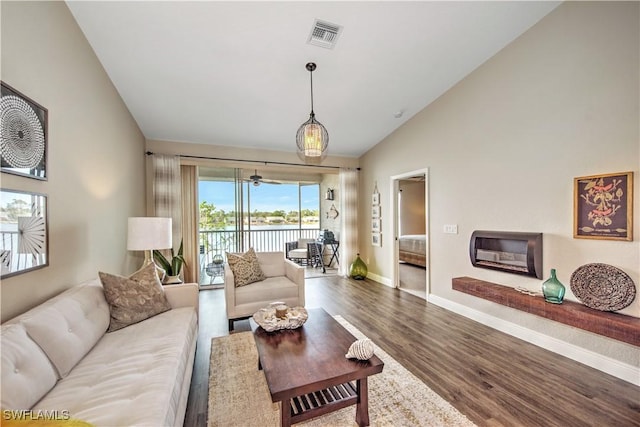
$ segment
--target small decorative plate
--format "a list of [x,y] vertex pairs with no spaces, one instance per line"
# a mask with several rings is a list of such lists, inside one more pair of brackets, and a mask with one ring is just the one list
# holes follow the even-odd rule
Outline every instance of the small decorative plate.
[[303,325],[308,318],[308,313],[304,307],[298,307],[288,308],[286,317],[282,318],[277,318],[275,306],[274,305],[261,309],[254,314],[253,317],[257,324],[268,332],[271,332],[284,329],[296,329]]
[[591,308],[603,311],[615,311],[620,310],[630,305],[636,297],[636,288],[632,279],[623,271],[610,265],[598,263],[592,263],[581,266],[572,273],[570,280],[570,286],[573,293],[583,304]]

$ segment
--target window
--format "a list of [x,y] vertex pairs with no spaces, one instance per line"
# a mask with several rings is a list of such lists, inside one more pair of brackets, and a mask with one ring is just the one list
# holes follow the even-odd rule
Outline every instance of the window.
[[241,252],[253,247],[257,251],[284,251],[285,243],[302,238],[317,238],[320,228],[320,182],[305,182],[289,179],[264,179],[257,185],[247,177],[258,173],[238,169],[201,167],[199,179],[200,236],[201,268],[203,280],[207,280],[206,266],[217,256],[225,256],[226,251]]

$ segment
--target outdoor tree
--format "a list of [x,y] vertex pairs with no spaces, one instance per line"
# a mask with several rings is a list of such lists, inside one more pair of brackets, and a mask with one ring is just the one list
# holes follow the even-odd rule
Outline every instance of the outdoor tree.
[[225,218],[225,212],[221,209],[217,209],[213,203],[202,201],[199,206],[200,220],[200,230],[209,230],[224,229],[226,223]]
[[31,209],[29,203],[23,200],[15,199],[7,204],[6,208],[2,208],[1,211],[9,220],[13,222],[17,222],[18,217],[23,216],[31,216]]
[[[202,201],[199,206],[200,219],[199,226],[201,231],[207,231],[224,230],[226,225],[226,215],[224,210],[216,208],[214,204],[204,201]],[[232,236],[227,236],[226,233],[201,233],[201,244],[207,252],[213,249],[214,250],[219,251],[226,248]]]
[[288,222],[293,223],[299,222],[299,216],[298,211],[294,211],[292,210],[287,214],[286,219]]
[[319,214],[318,210],[302,209],[301,212],[301,216],[304,217],[309,217],[318,216]]

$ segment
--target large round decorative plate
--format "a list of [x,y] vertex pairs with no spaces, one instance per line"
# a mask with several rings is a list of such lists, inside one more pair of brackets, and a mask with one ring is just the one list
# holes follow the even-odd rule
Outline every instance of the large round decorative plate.
[[2,156],[10,166],[17,168],[35,168],[40,162],[44,156],[45,144],[44,133],[42,125],[36,114],[30,105],[18,96],[9,95],[0,97],[0,145]]
[[610,265],[599,263],[592,263],[581,266],[572,273],[570,280],[570,286],[573,293],[583,304],[591,308],[603,311],[615,311],[620,310],[630,305],[636,297],[636,288],[632,279],[623,271]]

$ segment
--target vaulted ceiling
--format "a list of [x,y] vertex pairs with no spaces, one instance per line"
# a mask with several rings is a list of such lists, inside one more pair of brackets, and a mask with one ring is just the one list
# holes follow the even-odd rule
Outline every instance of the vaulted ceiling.
[[[68,1],[68,6],[146,138],[161,140],[294,151],[296,129],[308,119],[310,110],[310,76],[304,64],[315,61],[317,68],[313,75],[315,117],[329,129],[329,155],[359,157],[554,9],[561,2],[489,1],[413,1],[259,2],[103,1]],[[316,18],[341,27],[335,46],[330,49],[307,43]]]

